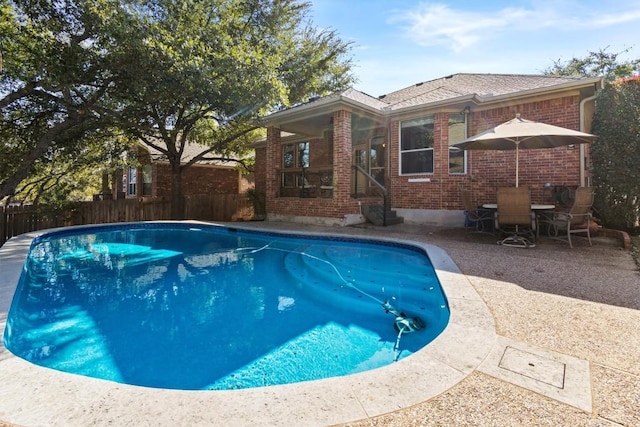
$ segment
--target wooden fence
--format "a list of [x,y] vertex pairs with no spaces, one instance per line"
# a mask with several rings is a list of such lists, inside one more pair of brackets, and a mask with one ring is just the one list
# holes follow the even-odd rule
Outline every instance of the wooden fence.
[[[170,201],[156,198],[137,198],[135,199],[109,200],[86,202],[80,202],[66,209],[53,209],[42,205],[2,207],[2,215],[0,215],[0,245],[10,238],[23,233],[45,229],[66,226],[92,224],[162,220],[170,219]],[[230,194],[226,195],[190,196],[184,197],[185,218],[206,221],[225,221],[250,220],[253,216],[253,207],[245,194]]]

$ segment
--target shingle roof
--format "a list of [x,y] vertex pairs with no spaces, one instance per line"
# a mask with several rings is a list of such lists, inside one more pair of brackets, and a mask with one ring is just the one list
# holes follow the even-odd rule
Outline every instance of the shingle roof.
[[[207,150],[209,147],[193,142],[186,142],[181,160],[182,164],[187,163],[199,154]],[[237,163],[233,161],[213,160],[210,158],[220,157],[220,155],[215,153],[209,153],[205,159],[197,161],[196,164],[202,164],[222,166],[233,167]],[[152,160],[156,162],[162,162],[160,163],[168,162],[166,155],[141,141],[139,143],[147,149]],[[164,143],[160,141],[159,145],[163,145]],[[237,160],[240,158],[233,158]]]
[[560,86],[587,80],[593,82],[592,78],[539,75],[491,74],[476,74],[460,73],[416,84],[376,98],[352,88],[325,96],[312,99],[308,102],[273,114],[278,115],[286,114],[290,111],[298,111],[302,108],[313,108],[314,104],[319,105],[330,103],[334,100],[343,100],[361,104],[375,110],[389,112],[395,111],[415,106],[421,106],[463,97],[475,97],[489,101],[493,97],[512,94],[525,91],[549,88]]
[[445,100],[467,95],[476,95],[480,97],[487,97],[511,94],[517,92],[554,86],[584,80],[580,77],[551,76],[541,75],[486,74],[473,74],[459,73],[418,84],[378,97],[393,109]]

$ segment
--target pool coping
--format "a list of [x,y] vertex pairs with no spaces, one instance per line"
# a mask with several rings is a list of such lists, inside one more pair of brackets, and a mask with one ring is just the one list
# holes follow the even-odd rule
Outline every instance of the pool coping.
[[[157,389],[122,384],[65,373],[31,364],[7,351],[0,340],[0,420],[23,425],[98,425],[102,424],[211,425],[223,420],[226,425],[327,425],[353,421],[395,411],[430,399],[452,387],[474,371],[488,356],[497,340],[494,321],[487,307],[466,277],[444,250],[436,246],[414,241],[390,238],[358,236],[356,240],[393,242],[420,248],[427,252],[448,300],[451,312],[448,326],[434,341],[414,354],[391,365],[352,375],[293,384],[230,391],[192,391]],[[0,332],[4,335],[7,315],[29,247],[34,238],[59,228],[20,235],[9,240],[0,249]],[[298,231],[291,232],[265,227],[258,231],[302,236],[348,238],[343,234],[321,233]],[[233,224],[234,229],[256,232],[255,228]],[[195,221],[178,221],[186,224],[229,225]]]

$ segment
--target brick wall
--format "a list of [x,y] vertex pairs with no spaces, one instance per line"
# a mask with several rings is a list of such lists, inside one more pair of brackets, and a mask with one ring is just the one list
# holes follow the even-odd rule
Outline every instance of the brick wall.
[[[409,176],[399,176],[399,121],[393,121],[387,126],[372,130],[377,135],[389,132],[390,148],[387,152],[389,156],[390,178],[388,185],[392,208],[407,209],[462,210],[461,189],[470,189],[474,195],[474,203],[495,202],[497,187],[515,185],[516,151],[467,151],[467,174],[448,174],[448,113],[436,113],[434,126],[434,172],[430,174]],[[341,218],[345,215],[359,212],[358,200],[351,197],[352,132],[351,125],[351,113],[347,111],[336,111],[333,117],[333,136],[331,145],[326,141],[312,140],[310,146],[310,165],[324,164],[332,149],[333,176],[334,180],[333,199],[315,198],[279,197],[279,182],[277,172],[281,167],[281,138],[279,129],[269,128],[267,134],[267,146],[256,150],[256,189],[267,194],[267,212],[276,214]],[[544,184],[578,186],[580,177],[580,150],[577,146],[540,150],[520,150],[520,185],[529,185],[533,202],[549,202],[553,199],[550,190],[544,190]],[[468,135],[473,135],[514,118],[518,112],[523,118],[578,130],[580,121],[579,112],[580,97],[577,95],[506,106],[487,110],[472,111],[468,116]],[[431,182],[408,182],[413,178],[429,178]],[[585,156],[589,157],[589,149],[586,145]]]
[[[203,165],[193,165],[183,171],[183,195],[188,196],[192,195],[213,194],[236,194],[240,192],[241,180],[238,171],[234,169]],[[159,163],[155,163],[153,171],[153,176],[154,196],[159,197],[170,197],[171,189],[171,170],[169,164]],[[245,187],[250,185],[247,181],[242,185]]]
[[262,196],[264,201],[264,197],[266,194],[266,176],[267,178],[266,169],[266,146],[262,147],[256,148],[255,153],[256,162],[255,162],[253,170],[253,174],[255,179],[255,188],[256,192]]
[[[435,165],[433,174],[413,176],[398,176],[399,156],[398,150],[391,150],[392,184],[392,204],[395,208],[418,209],[462,209],[461,189],[470,189],[475,196],[475,203],[496,201],[496,188],[503,186],[514,186],[516,171],[516,150],[502,151],[467,151],[467,175],[448,175],[448,137],[447,114],[436,114],[434,130]],[[519,185],[529,185],[534,202],[552,201],[551,191],[544,189],[544,184],[548,182],[554,185],[580,186],[580,149],[576,145],[574,148],[562,147],[553,149],[519,150]],[[577,130],[579,130],[579,96],[571,96],[562,98],[516,105],[484,111],[472,112],[468,117],[468,135],[474,135],[511,119],[519,112],[522,118]],[[397,147],[399,140],[399,121],[391,124],[392,147]],[[409,178],[429,177],[431,182],[410,183]],[[585,153],[588,158],[588,145]]]
[[341,218],[348,214],[358,214],[359,206],[356,199],[351,198],[351,160],[352,156],[351,141],[351,113],[344,111],[336,111],[333,122],[332,142],[316,140],[310,141],[310,165],[323,166],[333,164],[333,198],[315,198],[279,197],[277,170],[281,169],[281,138],[279,128],[268,128],[266,153],[262,158],[256,153],[256,167],[261,171],[261,159],[265,159],[265,166],[267,202],[267,213],[287,215],[337,218]]

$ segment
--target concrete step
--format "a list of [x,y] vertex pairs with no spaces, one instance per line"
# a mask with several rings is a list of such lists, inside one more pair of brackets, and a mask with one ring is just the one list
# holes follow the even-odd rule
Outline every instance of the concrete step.
[[398,216],[396,211],[391,210],[387,210],[385,214],[384,207],[379,204],[367,204],[362,206],[362,213],[369,221],[375,225],[379,226],[400,224],[404,222],[403,218]]

